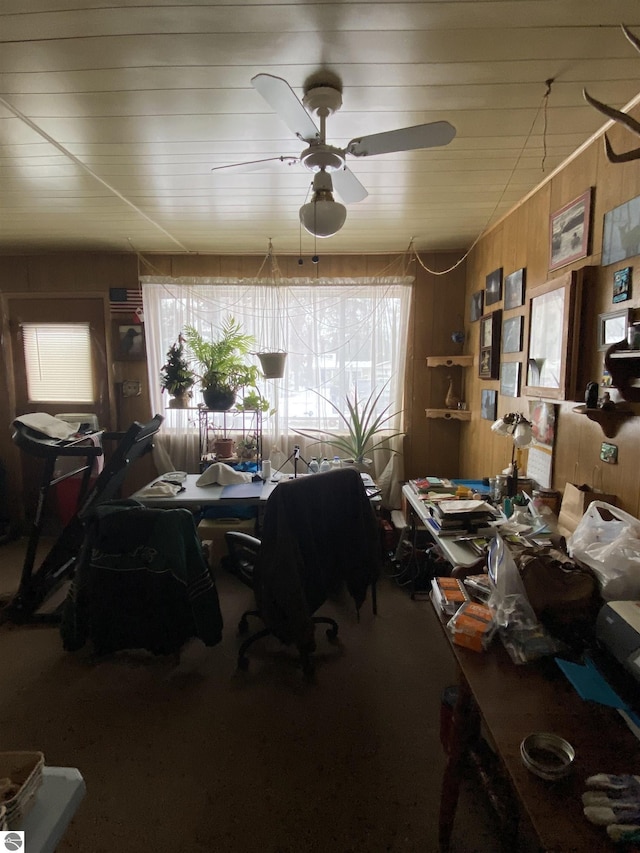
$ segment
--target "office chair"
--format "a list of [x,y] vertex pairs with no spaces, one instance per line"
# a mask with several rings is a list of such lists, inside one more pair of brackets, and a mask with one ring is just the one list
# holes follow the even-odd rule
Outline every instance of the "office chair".
[[146,508],[134,500],[112,502],[99,506],[89,521],[72,584],[64,604],[61,633],[65,651],[76,651],[91,641],[96,654],[102,655],[125,649],[145,649],[155,654],[176,653],[191,637],[199,637],[208,647],[217,644],[222,637],[222,620],[216,588],[202,550],[192,514],[185,508],[169,509]]
[[[225,535],[229,558],[226,562],[227,568],[249,587],[254,590],[254,572],[261,545],[261,540],[248,534],[238,531],[227,531]],[[237,665],[238,669],[246,671],[250,665],[246,652],[255,642],[274,633],[270,628],[263,628],[244,640],[238,652]],[[331,641],[336,640],[338,633],[338,623],[329,617],[311,615],[311,621],[315,624],[325,624],[330,626],[326,631],[327,638]],[[316,647],[305,646],[300,649],[301,663],[305,676],[311,676],[315,670],[311,656]],[[249,617],[263,618],[260,610],[252,609],[244,611],[238,624],[238,634],[243,635],[249,632]]]
[[354,469],[348,468],[282,482],[271,494],[266,504],[261,540],[231,530],[226,536],[232,570],[254,590],[258,610],[246,612],[240,621],[239,631],[247,631],[247,616],[260,616],[266,627],[243,642],[238,657],[238,668],[247,669],[246,651],[256,640],[268,635],[276,636],[284,644],[297,646],[305,676],[313,675],[314,628],[317,623],[328,624],[327,637],[332,640],[337,636],[338,626],[334,619],[313,615],[327,599],[345,584],[359,611],[370,585],[373,593],[378,573],[379,554],[375,519],[359,473]]

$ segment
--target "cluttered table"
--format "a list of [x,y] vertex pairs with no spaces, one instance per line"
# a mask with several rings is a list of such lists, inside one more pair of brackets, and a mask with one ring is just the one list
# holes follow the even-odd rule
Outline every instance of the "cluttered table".
[[[459,683],[449,742],[449,757],[442,784],[439,828],[441,850],[448,851],[462,773],[466,772],[467,750],[481,720],[515,796],[521,824],[527,820],[543,850],[552,853],[582,853],[615,849],[603,826],[595,826],[583,816],[581,798],[587,778],[598,773],[627,774],[637,773],[640,766],[640,744],[614,708],[581,699],[552,657],[522,665],[514,664],[497,638],[485,652],[477,652],[454,644],[445,623],[449,620],[434,609],[430,618],[437,619],[458,667]],[[525,767],[520,750],[522,739],[535,732],[553,733],[567,740],[575,749],[574,767],[566,778],[550,781],[538,777]],[[505,849],[521,849],[507,830],[503,841]],[[518,831],[516,819],[511,830]]]

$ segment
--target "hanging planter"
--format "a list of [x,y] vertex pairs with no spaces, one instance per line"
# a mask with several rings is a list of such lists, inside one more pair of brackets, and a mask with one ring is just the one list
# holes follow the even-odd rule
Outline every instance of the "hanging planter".
[[265,379],[275,379],[282,378],[284,374],[287,353],[283,351],[271,352],[256,353],[259,359],[261,364],[263,374]]

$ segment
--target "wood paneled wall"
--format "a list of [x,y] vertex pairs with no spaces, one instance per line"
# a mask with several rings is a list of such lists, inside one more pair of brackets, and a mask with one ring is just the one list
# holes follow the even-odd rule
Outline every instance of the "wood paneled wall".
[[[445,276],[431,275],[416,260],[403,256],[341,256],[321,256],[318,268],[307,261],[300,267],[297,257],[277,256],[278,265],[283,278],[317,274],[323,277],[352,277],[399,273],[416,276],[408,349],[409,357],[405,409],[408,435],[405,444],[405,474],[415,477],[429,471],[437,471],[443,474],[457,474],[459,462],[458,425],[426,421],[424,412],[432,393],[443,399],[444,393],[437,384],[443,378],[430,376],[425,364],[426,355],[456,353],[450,334],[463,324],[465,285],[464,266]],[[147,256],[81,253],[76,254],[4,256],[0,265],[0,293],[25,293],[49,296],[53,293],[101,293],[107,298],[110,287],[137,288],[139,275],[255,277],[262,267],[262,275],[268,274],[269,268],[261,256],[154,255]],[[146,362],[120,362],[111,360],[104,368],[108,375],[109,404],[115,413],[115,422],[104,426],[113,430],[124,429],[134,420],[145,421],[151,416]],[[9,424],[18,413],[9,404],[4,418],[5,428],[0,431],[0,461],[7,467],[10,494],[21,494],[19,452],[11,442]],[[425,266],[437,270],[447,269],[459,259],[459,254],[433,254],[420,258]],[[136,463],[136,474],[129,484],[132,490],[155,476],[149,459]],[[142,384],[142,396],[122,398],[119,384],[124,379],[139,379]],[[0,392],[10,401],[14,395],[9,392],[16,378],[5,368],[0,374]],[[12,509],[17,512],[19,501],[12,502]],[[5,328],[9,318],[5,316],[1,319]],[[1,347],[9,345],[6,334]]]
[[[476,355],[474,368],[468,371],[472,420],[462,426],[461,466],[466,476],[481,477],[498,473],[509,463],[511,446],[508,440],[490,432],[491,423],[480,418],[481,388],[499,389],[499,381],[480,380],[477,376],[477,362],[479,323],[469,323],[469,305],[472,293],[485,287],[485,275],[502,266],[506,275],[522,266],[527,268],[527,289],[553,278],[560,273],[586,265],[594,265],[594,282],[584,294],[580,356],[581,376],[600,382],[603,368],[603,353],[597,349],[598,314],[620,307],[638,307],[640,303],[640,266],[637,256],[602,268],[601,261],[604,213],[640,194],[640,162],[614,166],[606,160],[602,139],[598,138],[480,240],[468,259],[465,303],[467,340],[465,351]],[[631,405],[637,416],[624,421],[615,437],[607,439],[598,424],[573,411],[577,402],[564,402],[558,407],[557,439],[552,486],[562,491],[567,481],[588,483],[618,496],[620,506],[636,516],[640,515],[640,478],[638,474],[638,453],[640,449],[640,406]],[[593,187],[591,255],[554,273],[548,273],[550,215],[589,188]],[[618,305],[612,305],[613,272],[627,266],[633,267],[632,299]],[[510,411],[528,412],[528,398],[516,399],[498,396],[498,416]],[[635,144],[629,133],[616,126],[608,133],[616,150],[626,150]],[[618,465],[609,465],[598,458],[603,439],[618,445]],[[522,356],[524,376],[528,318],[525,307],[525,344]],[[492,309],[503,307],[498,302]]]

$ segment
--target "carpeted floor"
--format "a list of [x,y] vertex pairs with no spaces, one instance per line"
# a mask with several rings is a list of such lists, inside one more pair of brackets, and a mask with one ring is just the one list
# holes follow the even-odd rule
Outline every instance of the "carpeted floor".
[[[180,660],[129,653],[94,661],[89,649],[72,655],[64,652],[55,626],[0,626],[0,738],[4,749],[42,749],[48,764],[78,767],[85,778],[88,793],[57,851],[91,853],[169,853],[178,850],[188,853],[383,853],[436,853],[440,780],[445,760],[439,740],[440,697],[444,688],[455,681],[453,661],[428,601],[416,602],[386,578],[379,584],[379,614],[374,618],[367,600],[358,623],[349,600],[322,609],[339,620],[341,644],[335,648],[319,630],[316,683],[304,682],[294,653],[270,638],[253,647],[249,672],[235,671],[238,617],[251,603],[251,592],[232,576],[218,572],[217,582],[225,624],[223,643],[209,650],[196,641],[184,650]],[[481,795],[470,785],[463,791],[456,821],[453,853],[492,853],[499,848]],[[0,546],[0,592],[11,590],[22,562],[25,542]]]

